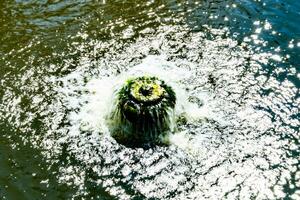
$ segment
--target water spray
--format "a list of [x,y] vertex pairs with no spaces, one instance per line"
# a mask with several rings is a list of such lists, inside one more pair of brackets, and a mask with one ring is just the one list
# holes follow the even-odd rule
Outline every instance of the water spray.
[[174,90],[163,81],[155,77],[143,76],[141,77],[133,78],[126,81],[122,87],[115,92],[115,100],[113,108],[108,118],[108,122],[111,134],[119,143],[129,146],[151,146],[155,144],[166,144],[168,139],[167,138],[168,134],[174,131],[175,127],[174,110],[176,102],[176,96]]

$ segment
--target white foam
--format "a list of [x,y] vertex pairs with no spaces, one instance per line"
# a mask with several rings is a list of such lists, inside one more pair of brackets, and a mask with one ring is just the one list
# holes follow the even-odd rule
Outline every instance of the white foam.
[[[167,61],[165,55],[159,56],[149,56],[144,59],[142,63],[135,66],[126,72],[116,76],[91,79],[85,86],[80,87],[82,93],[81,98],[69,96],[67,104],[73,108],[79,108],[79,112],[71,112],[68,117],[72,125],[70,128],[69,134],[73,136],[79,135],[81,131],[95,131],[102,134],[109,134],[105,119],[108,114],[112,111],[115,93],[123,85],[127,79],[142,76],[155,76],[163,80],[172,87],[176,94],[177,100],[175,111],[175,116],[184,116],[188,121],[193,122],[200,120],[214,117],[213,111],[210,103],[211,99],[209,92],[205,91],[198,94],[205,106],[200,107],[196,104],[188,101],[188,92],[182,87],[181,82],[190,78],[193,74],[188,70],[183,68],[179,68],[175,63]],[[179,132],[172,135],[170,142],[184,149],[194,148],[189,143],[190,140],[184,137],[182,132]],[[73,86],[68,86],[67,88],[60,90],[68,96],[72,90],[78,90],[79,87]],[[72,79],[80,80],[82,78],[77,74],[70,74],[65,81]],[[182,143],[177,143],[179,137],[181,142]]]

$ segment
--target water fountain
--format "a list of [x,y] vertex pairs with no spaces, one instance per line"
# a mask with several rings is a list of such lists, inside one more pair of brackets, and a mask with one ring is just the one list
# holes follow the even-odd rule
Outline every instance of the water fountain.
[[[1,54],[0,95],[0,199],[151,199],[177,200],[186,199],[300,199],[299,130],[299,61],[300,49],[298,17],[300,8],[299,1],[269,0],[262,1],[212,0],[196,1],[106,1],[102,4],[97,1],[2,1],[0,5]],[[153,146],[156,148],[138,148]]]
[[127,80],[123,86],[115,92],[115,100],[112,112],[111,113],[108,118],[108,123],[113,137],[120,143],[130,146],[148,146],[154,144],[164,144],[168,143],[168,133],[172,132],[175,128],[174,117],[174,109],[176,101],[175,91],[163,81],[155,77],[143,76]]

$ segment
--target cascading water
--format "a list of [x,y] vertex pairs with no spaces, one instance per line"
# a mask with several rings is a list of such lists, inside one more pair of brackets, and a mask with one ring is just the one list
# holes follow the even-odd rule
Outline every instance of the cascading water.
[[164,81],[160,80],[155,77],[148,77],[145,76],[127,80],[125,84],[115,92],[115,100],[113,109],[108,119],[108,123],[113,136],[117,141],[130,146],[136,146],[168,143],[168,134],[174,131],[175,127],[175,121],[174,111],[176,100],[176,96],[172,88],[165,84]]

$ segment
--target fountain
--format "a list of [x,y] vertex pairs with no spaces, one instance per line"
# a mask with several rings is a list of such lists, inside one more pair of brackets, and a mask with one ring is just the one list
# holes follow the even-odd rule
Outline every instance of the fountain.
[[168,133],[172,132],[175,128],[174,117],[174,109],[176,101],[175,91],[163,81],[155,77],[145,76],[140,77],[134,78],[127,80],[123,86],[115,92],[115,100],[113,108],[108,118],[108,123],[111,134],[118,142],[127,146],[138,146],[147,147],[152,146],[155,144],[168,144]]
[[300,1],[273,0],[255,1],[198,0],[192,1],[79,1],[1,1],[0,28],[1,32],[0,117],[0,199],[154,199],[172,200],[187,199],[242,199],[300,199],[299,81],[300,27],[297,20],[300,10]]

